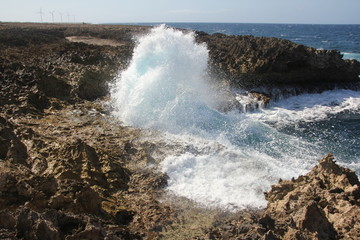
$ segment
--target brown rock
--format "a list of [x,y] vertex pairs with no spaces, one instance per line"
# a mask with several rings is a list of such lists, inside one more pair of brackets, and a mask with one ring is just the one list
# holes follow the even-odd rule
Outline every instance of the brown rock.
[[73,211],[76,212],[81,213],[81,212],[93,214],[99,214],[101,210],[101,204],[102,200],[98,193],[97,193],[89,187],[86,187],[80,191],[76,194],[74,204],[75,204],[74,209]]
[[104,238],[105,237],[100,225],[95,225],[91,223],[88,223],[83,231],[79,232],[67,237],[66,239],[69,240],[86,239],[99,240],[103,240]]
[[80,213],[99,214],[101,210],[101,202],[102,200],[98,193],[96,192],[87,185],[76,181],[66,180],[68,181],[63,181],[59,182],[59,190],[53,195],[49,201],[49,207],[56,209],[60,209],[76,213]]
[[267,106],[269,103],[271,99],[268,95],[264,93],[254,92],[249,92],[249,95],[255,98],[257,98],[255,99],[259,101],[265,106]]
[[0,211],[0,227],[1,229],[5,229],[14,230],[15,229],[16,221],[15,217],[13,215],[10,211],[5,209]]
[[[359,182],[354,172],[339,166],[335,163],[332,155],[326,155],[306,176],[302,176],[292,181],[282,181],[269,192],[266,197],[269,202],[266,212],[278,222],[288,221],[288,216],[292,216],[298,230],[305,230],[310,233],[315,233],[316,237],[320,239],[340,239],[346,236],[351,236],[355,239],[360,236],[360,232],[357,227],[359,218],[360,204],[358,193]],[[345,231],[345,225],[349,226]]]
[[14,168],[10,167],[6,164],[0,162],[0,209],[5,209],[10,206],[15,205],[20,205],[31,199],[32,195],[32,187],[25,181],[21,178],[25,178],[27,176],[21,170]]
[[[148,31],[145,27],[78,24],[58,25],[54,24],[0,23],[0,76],[1,80],[0,95],[0,239],[158,239],[165,236],[169,239],[182,237],[175,234],[184,222],[196,220],[196,213],[192,213],[189,218],[185,209],[174,209],[172,205],[161,201],[167,181],[167,176],[147,167],[157,162],[144,149],[146,144],[138,140],[142,135],[142,130],[122,126],[112,121],[99,100],[107,94],[106,81],[127,65],[134,46],[133,35]],[[214,226],[206,232],[210,239],[316,239],[321,238],[360,239],[359,181],[354,173],[336,165],[329,155],[307,175],[288,181],[282,181],[265,196],[269,202],[267,209],[241,212],[229,219],[227,214],[221,212],[222,218],[214,217]],[[203,34],[197,38],[209,45],[211,70],[220,78],[229,78],[232,86],[253,87],[267,85],[271,87],[297,84],[303,90],[323,90],[339,84],[344,86],[353,82],[353,77],[359,75],[357,61],[343,61],[336,51],[319,51],[278,39]],[[121,42],[121,45],[94,45],[66,41],[67,36],[82,36],[94,39],[105,39]],[[231,93],[223,107],[226,111],[238,105]],[[254,100],[268,102],[262,90],[252,90]],[[187,232],[194,232],[193,228],[199,228],[189,222]],[[152,151],[156,152],[158,147],[156,143],[150,143]],[[206,224],[211,224],[212,219],[206,219]]]
[[16,230],[18,238],[31,239],[42,239],[61,240],[60,235],[58,231],[52,222],[48,221],[42,217],[39,213],[33,211],[27,208],[23,208],[20,212],[17,218]]
[[79,138],[73,142],[64,145],[59,151],[59,157],[62,157],[54,161],[53,165],[48,168],[48,173],[54,174],[57,179],[69,179],[78,181],[82,180],[91,185],[98,185],[106,187],[108,184],[105,176],[102,172],[101,168],[101,164],[98,156],[94,148],[91,147],[81,140]]
[[298,211],[296,215],[293,217],[297,226],[299,230],[307,230],[312,233],[316,233],[318,239],[336,239],[336,233],[331,223],[330,223],[321,207],[318,207],[316,202],[312,201],[306,206]]
[[5,118],[0,117],[0,159],[3,160],[7,160],[11,162],[25,164],[27,164],[26,161],[28,157],[27,152],[26,146],[24,145],[15,133],[14,131],[15,129],[13,125],[4,119]]
[[63,80],[51,75],[49,76],[44,73],[40,77],[39,75],[38,84],[39,90],[43,92],[47,97],[53,97],[66,100],[70,98],[71,86]]
[[78,85],[78,96],[83,99],[90,100],[94,100],[101,97],[105,96],[108,93],[107,84],[112,78],[110,75],[103,72],[100,72],[86,71],[81,78]]
[[266,233],[262,238],[262,240],[276,240],[278,239],[270,229],[267,233],[266,231]]
[[241,218],[231,222],[225,222],[223,227],[211,228],[207,233],[210,239],[225,239],[222,237],[230,235],[234,239],[296,239],[300,240],[315,239],[356,239],[360,238],[359,222],[360,210],[360,200],[358,195],[359,182],[354,172],[339,166],[334,161],[333,156],[329,154],[322,159],[308,174],[289,181],[280,180],[277,185],[273,186],[271,191],[265,194],[268,201],[268,207],[257,214],[253,214],[248,218],[244,218],[245,214],[243,213]]

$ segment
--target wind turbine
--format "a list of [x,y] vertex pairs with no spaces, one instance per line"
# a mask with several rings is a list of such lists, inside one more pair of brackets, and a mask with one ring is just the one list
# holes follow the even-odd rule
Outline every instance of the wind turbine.
[[61,20],[62,23],[63,21],[63,14],[65,13],[59,12],[58,12],[60,16]]
[[52,21],[54,24],[54,15],[55,11],[50,11],[49,13],[50,13],[52,17]]
[[37,13],[40,14],[41,22],[43,22],[43,14],[44,14],[42,10],[42,8],[39,9],[41,10]]

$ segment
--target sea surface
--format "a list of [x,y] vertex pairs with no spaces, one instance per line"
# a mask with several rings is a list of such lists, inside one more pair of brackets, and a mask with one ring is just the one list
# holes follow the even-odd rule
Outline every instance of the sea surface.
[[[210,34],[217,33],[221,33],[229,35],[247,35],[282,38],[301,44],[319,49],[337,50],[344,54],[344,59],[356,59],[360,62],[360,25],[356,24],[348,25],[341,24],[337,25],[325,24],[271,24],[249,23],[166,23],[167,26],[205,32]],[[133,25],[146,25],[155,26],[163,23],[130,23]]]
[[[147,36],[140,36],[130,64],[111,85],[111,104],[113,108],[113,115],[118,118],[126,125],[159,131],[154,141],[165,141],[174,150],[164,151],[159,169],[169,176],[168,193],[187,198],[205,207],[212,207],[232,211],[247,208],[261,208],[267,206],[263,192],[268,191],[280,178],[287,179],[308,173],[326,153],[333,153],[339,164],[360,173],[360,92],[340,89],[316,94],[304,94],[280,99],[271,103],[268,107],[246,112],[233,111],[226,113],[218,111],[216,107],[222,99],[222,93],[210,85],[206,74],[208,58],[207,45],[195,43],[194,33],[184,33],[169,27],[185,28],[204,31],[209,33],[220,32],[227,34],[249,34],[257,36],[281,37],[317,48],[336,49],[347,54],[343,56],[359,58],[360,25],[233,24],[189,24],[168,24],[155,27]],[[242,89],[232,89],[236,93]]]

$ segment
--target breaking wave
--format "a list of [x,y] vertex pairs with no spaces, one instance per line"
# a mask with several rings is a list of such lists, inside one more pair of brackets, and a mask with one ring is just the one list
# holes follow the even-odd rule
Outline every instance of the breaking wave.
[[[248,113],[232,112],[224,113],[218,111],[216,107],[221,101],[221,94],[210,88],[207,73],[208,51],[206,45],[197,43],[192,32],[183,32],[162,25],[152,29],[150,33],[139,38],[130,65],[111,86],[111,103],[114,109],[113,115],[117,117],[126,125],[155,129],[163,133],[162,138],[181,145],[184,151],[168,152],[158,167],[169,176],[167,189],[174,194],[187,198],[208,207],[217,207],[233,211],[249,207],[254,208],[265,207],[266,203],[263,192],[268,190],[279,178],[286,179],[305,173],[326,153],[335,149],[331,147],[331,140],[326,140],[322,130],[316,137],[306,133],[307,123],[321,122],[341,116],[354,119],[359,117],[360,96],[358,92],[341,90],[328,92],[318,95],[302,95],[277,102],[268,108]],[[359,170],[359,134],[352,137],[345,137],[349,144],[355,149],[353,153],[347,153],[337,156],[339,160]]]

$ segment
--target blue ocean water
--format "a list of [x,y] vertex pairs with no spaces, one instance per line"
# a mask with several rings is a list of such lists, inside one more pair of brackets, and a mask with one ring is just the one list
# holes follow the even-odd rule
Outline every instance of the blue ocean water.
[[[197,44],[193,33],[186,33],[164,26],[157,26],[147,35],[139,37],[129,67],[120,74],[111,86],[111,103],[114,109],[113,115],[118,118],[126,125],[158,130],[150,141],[165,141],[165,144],[157,144],[159,148],[166,146],[161,151],[164,155],[159,168],[169,176],[168,190],[176,195],[188,198],[208,207],[218,207],[230,210],[236,210],[248,207],[265,207],[266,203],[263,193],[280,178],[286,179],[307,173],[326,153],[333,153],[338,163],[355,171],[360,175],[360,91],[339,89],[313,94],[303,94],[273,101],[268,107],[248,112],[235,112],[222,113],[216,107],[223,94],[210,87],[206,74],[208,55],[206,44]],[[177,24],[166,24],[174,27],[205,31],[209,33],[218,32],[229,34],[246,34],[252,30],[252,35],[263,36],[271,33],[273,37],[289,37],[309,40],[309,45],[318,48],[335,48],[343,52],[358,54],[359,25],[349,25],[346,31],[340,27],[345,25],[304,25],[252,24]],[[344,36],[349,36],[351,31],[354,37],[349,40]],[[319,37],[311,37],[310,31]]]
[[[166,23],[167,26],[199,31],[203,31],[210,34],[217,33],[221,33],[229,35],[247,35],[282,38],[301,44],[319,49],[337,50],[344,54],[344,59],[356,59],[360,62],[360,25],[338,25],[304,24],[271,24],[249,23]],[[157,25],[160,23],[136,23],[140,25]]]

